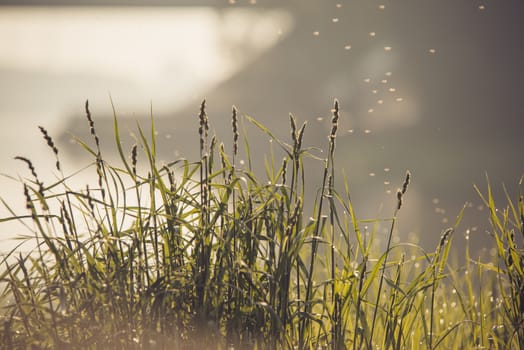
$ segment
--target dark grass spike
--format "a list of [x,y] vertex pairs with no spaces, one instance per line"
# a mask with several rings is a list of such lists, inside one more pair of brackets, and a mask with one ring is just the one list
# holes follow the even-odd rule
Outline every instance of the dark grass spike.
[[442,235],[439,244],[439,250],[445,245],[450,236],[454,231],[454,229],[453,228],[449,228],[445,230],[445,231]]
[[295,117],[291,114],[289,114],[290,123],[291,129],[291,137],[295,145],[296,144],[298,143],[297,129],[297,126]]
[[47,144],[52,150],[55,155],[56,159],[56,163],[55,165],[58,171],[62,170],[61,169],[59,160],[58,155],[58,149],[52,139],[48,132],[44,127],[40,126],[38,126],[38,127],[42,133],[45,140],[46,140]]
[[287,174],[287,165],[288,159],[286,158],[284,158],[282,164],[282,173],[281,177],[282,179],[282,184],[283,188],[285,187]]
[[398,189],[397,194],[397,210],[400,210],[402,203],[403,196],[406,192],[411,181],[411,174],[409,170],[406,172],[406,176],[401,189]]
[[88,120],[91,135],[94,137],[95,142],[98,152],[99,154],[100,152],[100,145],[99,138],[95,130],[94,123],[89,108],[89,103],[87,99],[85,103],[85,108],[86,116]]
[[297,137],[297,149],[300,150],[302,146],[303,138],[306,126],[307,126],[307,122],[308,121],[304,122],[300,129],[299,129]]
[[17,156],[13,159],[18,160],[25,162],[35,180],[35,181],[39,188],[39,193],[43,198],[44,194],[44,187],[43,183],[39,179],[32,161],[27,158],[19,156]]
[[217,143],[217,140],[216,135],[212,135],[214,136],[211,138],[209,150],[208,165],[208,175],[211,175],[212,173],[214,162],[214,155]]
[[31,161],[27,158],[21,156],[17,156],[13,158],[16,160],[20,160],[26,163],[28,167],[31,172],[32,176],[37,180],[38,180],[38,177],[35,169]]
[[132,172],[135,177],[136,177],[137,173],[136,169],[137,161],[137,144],[134,144],[132,147],[131,154]]
[[338,100],[335,99],[334,104],[334,109],[332,110],[333,114],[331,123],[332,125],[331,131],[329,136],[330,142],[330,154],[332,158],[334,154],[335,146],[336,134],[338,129],[339,113],[339,104]]
[[233,153],[235,157],[238,153],[238,143],[239,137],[238,122],[237,109],[234,105],[232,108],[232,121],[233,141]]
[[98,178],[98,182],[101,192],[103,198],[105,198],[105,190],[103,187],[103,180],[104,176],[103,163],[100,147],[100,143],[99,138],[95,130],[94,123],[89,108],[89,103],[86,99],[85,106],[85,110],[89,125],[90,129],[90,132],[94,139],[97,150],[96,159],[96,165]]
[[26,203],[26,209],[31,210],[33,209],[33,203],[30,195],[29,192],[28,186],[25,183],[24,186],[24,195]]
[[409,185],[411,181],[411,174],[409,170],[406,173],[405,181],[404,182],[402,186],[402,194],[405,194]]
[[203,100],[200,107],[200,111],[198,116],[199,120],[199,128],[200,144],[200,148],[201,158],[203,157],[207,141],[208,131],[209,127],[208,120],[206,112],[206,100]]

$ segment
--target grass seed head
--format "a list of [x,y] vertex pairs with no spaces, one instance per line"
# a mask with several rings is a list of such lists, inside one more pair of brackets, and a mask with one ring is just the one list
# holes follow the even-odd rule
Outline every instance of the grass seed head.
[[302,126],[298,132],[297,143],[297,148],[301,150],[303,138],[305,129],[307,124],[307,122],[304,122]]
[[288,159],[286,158],[283,159],[282,168],[282,177],[281,175],[282,181],[282,185],[285,186],[287,174],[287,165]]
[[404,194],[406,192],[411,180],[411,175],[410,171],[407,171],[406,174],[405,180],[402,187],[402,194]]
[[238,123],[237,108],[234,106],[232,108],[232,120],[233,140],[233,154],[236,155],[238,154],[238,140],[239,138]]
[[95,141],[96,147],[97,145],[98,152],[100,152],[100,148],[99,150],[100,145],[99,138],[95,130],[94,123],[89,108],[89,103],[87,99],[85,103],[85,107],[86,117],[87,117],[90,129],[90,132],[93,137]]
[[442,248],[449,238],[450,236],[454,231],[454,229],[453,228],[449,228],[445,230],[441,237],[439,244],[439,249]]
[[338,129],[339,113],[339,105],[338,100],[335,100],[334,105],[333,114],[331,124],[332,124],[331,131],[329,137],[329,144],[330,154],[332,158],[334,156],[335,146],[336,134]]
[[136,173],[137,157],[137,144],[134,144],[132,147],[131,153],[132,171],[133,175],[136,176],[137,172]]
[[48,132],[44,127],[40,126],[39,127],[39,128],[44,137],[45,141],[46,139],[47,144],[52,150],[55,155],[56,159],[57,158],[55,166],[56,166],[57,170],[61,171],[60,170],[60,163],[58,159],[58,149],[54,143]]
[[40,181],[37,174],[34,166],[32,162],[28,159],[24,157],[18,156],[17,155],[14,159],[22,161],[27,165],[35,181],[39,188],[39,193],[43,198],[44,194],[44,189],[43,182]]
[[398,189],[397,192],[397,210],[399,210],[401,208],[402,204],[402,194],[403,196],[402,190]]
[[332,120],[332,127],[330,135],[331,138],[335,138],[338,127],[339,115],[339,105],[338,100],[335,100],[334,105]]
[[29,192],[28,186],[25,183],[24,186],[24,195],[26,202],[26,208],[29,210],[31,210],[33,207],[31,198]]
[[298,143],[297,126],[295,117],[291,114],[289,114],[291,129],[291,137],[295,145],[296,144]]
[[199,118],[199,129],[200,143],[200,147],[201,153],[203,153],[206,143],[208,132],[209,127],[207,115],[205,110],[206,108],[206,100],[203,100],[200,107]]

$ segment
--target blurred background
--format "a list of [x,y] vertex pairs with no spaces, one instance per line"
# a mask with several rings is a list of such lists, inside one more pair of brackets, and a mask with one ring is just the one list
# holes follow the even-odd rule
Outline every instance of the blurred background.
[[[33,160],[39,174],[53,174],[53,158],[36,126],[43,125],[57,141],[66,173],[71,173],[89,163],[80,147],[71,142],[72,134],[88,140],[89,131],[82,106],[88,98],[97,131],[101,136],[105,154],[114,151],[111,96],[126,136],[136,131],[136,122],[148,128],[151,111],[156,119],[161,159],[168,161],[184,157],[195,161],[198,150],[198,111],[201,100],[206,99],[213,131],[230,146],[230,107],[235,104],[242,115],[251,115],[284,139],[289,140],[289,113],[308,123],[304,145],[326,149],[334,98],[341,102],[341,118],[337,143],[337,168],[345,170],[359,218],[390,218],[396,203],[396,192],[409,168],[414,177],[400,215],[398,238],[432,248],[440,238],[441,229],[452,226],[459,211],[466,204],[465,217],[456,236],[458,251],[468,235],[475,249],[489,254],[492,242],[487,233],[489,216],[473,188],[474,183],[485,189],[487,174],[501,199],[503,182],[516,199],[517,184],[524,171],[521,155],[524,148],[522,95],[524,91],[524,4],[519,0],[494,1],[346,0],[159,0],[64,1],[44,0],[0,1],[0,139],[0,173],[25,177],[28,170],[12,158],[22,155]],[[246,124],[256,168],[261,170],[270,146],[267,136]],[[15,208],[24,208],[22,186],[3,176],[0,180],[0,195]],[[307,177],[312,199],[320,184],[322,163],[312,160]],[[8,247],[7,240],[25,231],[20,225],[3,224],[1,245]],[[9,215],[5,208],[0,209],[0,217]],[[132,147],[132,137],[127,138],[126,147]],[[386,225],[379,225],[379,233],[387,229]]]

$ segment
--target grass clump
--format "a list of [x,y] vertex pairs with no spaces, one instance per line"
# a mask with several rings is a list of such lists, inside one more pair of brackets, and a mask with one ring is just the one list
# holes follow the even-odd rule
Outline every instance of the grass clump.
[[[39,128],[56,158],[57,180],[44,185],[30,159],[16,157],[27,164],[32,177],[21,181],[28,214],[18,214],[3,200],[11,216],[0,218],[0,222],[18,221],[29,229],[36,248],[26,255],[14,250],[1,259],[0,340],[1,348],[124,349],[248,348],[348,349],[465,348],[479,347],[506,348],[523,347],[523,254],[514,236],[517,229],[522,234],[523,200],[502,212],[496,211],[490,190],[484,199],[490,208],[499,265],[476,261],[477,275],[492,274],[493,289],[474,288],[471,258],[463,269],[451,269],[447,262],[455,228],[446,229],[433,253],[411,244],[393,244],[392,237],[412,175],[408,172],[399,190],[391,219],[359,221],[345,179],[342,191],[337,191],[335,157],[340,105],[335,101],[326,158],[320,158],[302,144],[307,124],[298,125],[294,116],[290,116],[291,142],[276,139],[270,131],[251,117],[240,118],[235,107],[232,111],[232,153],[228,154],[226,145],[209,134],[210,125],[204,100],[197,118],[200,156],[195,163],[182,159],[161,165],[157,160],[154,119],[148,133],[138,125],[138,138],[129,151],[124,149],[115,112],[114,121],[115,139],[121,165],[111,164],[103,157],[94,122],[86,102],[86,115],[93,143],[77,141],[94,160],[85,171],[94,171],[96,182],[79,189],[70,185],[71,176],[63,174],[58,150],[46,129]],[[266,164],[266,178],[262,180],[253,172],[248,137],[243,140],[248,165],[239,163],[241,121],[255,125],[279,146],[284,158],[279,166],[272,157]],[[322,164],[323,175],[310,215],[306,215],[305,157],[313,157]],[[389,225],[385,248],[376,243],[375,232],[360,228],[362,224]]]

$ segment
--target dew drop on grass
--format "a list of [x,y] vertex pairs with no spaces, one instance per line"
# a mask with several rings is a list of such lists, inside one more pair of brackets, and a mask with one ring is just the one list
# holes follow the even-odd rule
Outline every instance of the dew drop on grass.
[[324,118],[322,117],[318,117],[315,119],[319,122],[323,121]]
[[373,94],[377,94],[378,92],[378,90],[372,90],[372,91]]
[[403,98],[402,97],[398,97],[394,100],[397,102],[402,102],[403,100]]
[[427,51],[431,54],[435,54],[436,53],[436,49],[432,48],[431,48]]
[[384,51],[388,52],[392,50],[392,47],[390,46],[385,46],[384,49]]
[[390,181],[384,181],[384,185],[389,185],[390,183]]
[[354,133],[354,129],[349,129],[348,128],[347,133],[352,134]]
[[383,84],[387,84],[388,80],[386,79],[382,79],[381,82]]
[[344,48],[346,50],[350,50],[351,49],[351,45],[345,45]]
[[338,23],[339,22],[339,18],[332,18],[332,22],[334,23]]
[[373,113],[374,111],[373,107],[372,109],[371,107],[369,110],[368,108],[368,113]]
[[479,5],[478,8],[480,11],[484,11],[486,9],[485,5]]
[[366,78],[362,80],[366,83],[370,83],[371,81],[371,79],[370,78]]
[[336,8],[341,8],[342,6],[342,4],[338,3],[336,4]]
[[369,33],[370,38],[371,37],[375,37],[376,36],[376,32],[373,31]]
[[242,159],[239,161],[240,165],[244,165],[245,163],[246,162]]
[[378,7],[379,10],[384,10],[385,9],[385,5],[384,4],[380,4]]
[[389,77],[390,76],[392,75],[392,72],[389,71],[384,74]]
[[365,129],[364,132],[366,134],[370,134],[371,132],[371,130],[367,129]]
[[397,89],[392,87],[387,90],[390,92],[395,92],[396,90]]
[[389,172],[391,170],[389,169],[391,168],[387,167],[383,169],[385,173],[386,172]]
[[384,101],[381,99],[380,99],[376,102],[381,105],[381,103],[382,105]]
[[315,36],[319,36],[320,32],[319,34],[319,31],[314,31],[313,34]]
[[373,172],[369,173],[370,178],[371,177],[375,177],[373,176],[377,175]]

